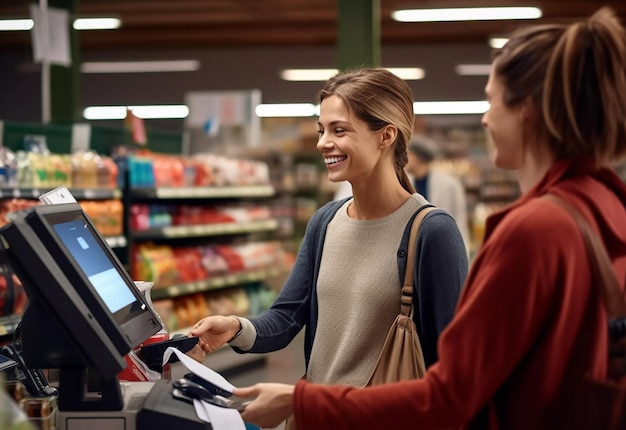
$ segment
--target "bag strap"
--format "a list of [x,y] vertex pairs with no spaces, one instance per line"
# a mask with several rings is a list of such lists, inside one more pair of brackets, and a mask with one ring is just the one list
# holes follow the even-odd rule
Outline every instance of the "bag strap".
[[[602,288],[602,294],[609,325],[610,343],[615,344],[623,341],[626,336],[626,300],[622,292],[610,259],[605,247],[583,216],[574,208],[562,199],[552,194],[547,194],[542,197],[556,204],[568,213],[576,222],[581,232],[584,242],[591,268],[591,273],[594,284],[601,284],[597,287]],[[626,352],[613,350],[610,355],[614,357],[616,352],[626,361]],[[622,367],[622,372],[626,375],[626,369]]]
[[413,220],[409,237],[407,255],[407,262],[406,266],[401,298],[401,312],[403,315],[412,317],[413,303],[413,295],[414,291],[413,280],[415,257],[417,239],[420,227],[426,215],[437,207],[432,206],[428,206],[422,208],[418,213]]
[[546,194],[544,198],[556,204],[566,211],[575,221],[578,225],[581,231],[592,269],[592,274],[595,279],[599,280],[603,288],[603,297],[608,317],[612,319],[626,316],[626,302],[622,293],[610,259],[604,246],[600,241],[587,222],[577,210],[560,198],[551,194]]

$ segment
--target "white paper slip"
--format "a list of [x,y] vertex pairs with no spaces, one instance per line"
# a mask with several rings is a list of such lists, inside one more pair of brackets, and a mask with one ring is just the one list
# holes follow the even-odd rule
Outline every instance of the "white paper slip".
[[[245,425],[238,411],[234,409],[216,406],[204,401],[194,399],[193,402],[195,410],[199,418],[205,422],[210,422],[213,429],[245,430]],[[206,419],[208,416],[208,421]]]
[[197,399],[192,399],[194,408],[198,418],[204,422],[210,423],[211,421],[208,413],[204,407],[203,403],[201,400]]
[[61,186],[56,188],[41,195],[39,199],[42,203],[47,204],[77,203],[77,201],[75,198],[67,188],[66,186]]
[[189,370],[198,376],[211,383],[221,389],[231,393],[236,388],[222,376],[218,373],[212,370],[206,366],[198,362],[179,350],[173,347],[168,347],[165,351],[163,357],[163,366],[167,363],[172,353],[176,354],[182,364]]

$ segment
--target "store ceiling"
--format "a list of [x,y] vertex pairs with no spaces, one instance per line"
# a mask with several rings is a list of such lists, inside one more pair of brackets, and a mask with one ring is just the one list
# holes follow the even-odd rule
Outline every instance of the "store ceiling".
[[[336,44],[337,0],[82,0],[77,0],[77,16],[117,16],[123,21],[121,29],[104,31],[85,31],[80,33],[80,46],[83,51],[101,50],[148,49],[196,47],[306,46],[323,46]],[[498,5],[537,6],[542,8],[544,15],[540,21],[567,22],[592,14],[601,4],[612,6],[622,18],[626,18],[626,1],[568,0],[521,1],[460,0],[453,1],[381,0],[381,44],[449,43],[482,42],[492,35],[506,33],[511,27],[511,22],[419,23],[413,24],[394,22],[390,16],[392,10],[403,8],[492,6]],[[0,18],[23,17],[28,15],[29,0],[1,0],[0,5]],[[25,32],[5,32],[0,35],[0,49],[18,48],[30,45],[30,36]]]
[[[124,74],[80,73],[80,107],[114,105],[181,104],[189,92],[249,89],[260,89],[265,103],[310,102],[319,89],[320,82],[287,82],[280,78],[280,70],[288,68],[334,67],[336,59],[338,0],[47,0],[52,5],[76,3],[76,17],[116,16],[122,20],[122,27],[116,30],[78,31],[79,59],[88,62],[115,62],[137,60],[155,60],[196,59],[202,64],[198,70],[182,74],[162,73],[128,73]],[[568,23],[589,16],[602,4],[612,6],[626,24],[626,1],[568,0],[525,1],[521,0],[380,0],[381,46],[381,62],[390,67],[421,67],[427,72],[424,80],[408,81],[417,101],[479,100],[484,97],[485,76],[459,76],[454,69],[459,64],[482,64],[489,60],[490,50],[486,42],[490,36],[505,34],[520,25],[519,21],[432,23],[398,23],[391,19],[391,10],[406,8],[492,6],[502,5],[537,6],[543,8],[544,18],[532,22],[555,22]],[[30,32],[0,32],[0,118],[17,121],[37,121],[42,117],[38,65],[33,63]],[[0,0],[0,18],[28,17],[30,4],[41,0]],[[478,122],[477,115],[427,117],[429,123]],[[156,120],[150,123],[151,128],[177,131],[183,126],[180,120]]]

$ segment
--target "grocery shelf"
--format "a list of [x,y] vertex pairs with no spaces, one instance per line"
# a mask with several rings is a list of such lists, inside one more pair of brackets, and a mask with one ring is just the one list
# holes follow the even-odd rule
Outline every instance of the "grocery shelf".
[[[76,189],[72,188],[70,191],[77,200],[96,200],[117,199],[121,198],[122,194],[121,190],[117,189]],[[0,198],[11,198],[38,199],[43,194],[55,188],[24,188],[2,187],[0,190]]]
[[214,290],[222,288],[247,284],[261,281],[272,276],[278,276],[282,271],[281,269],[271,268],[249,271],[245,272],[214,277],[209,279],[192,282],[161,288],[153,288],[151,292],[151,296],[153,300],[169,298],[187,295],[189,294]]
[[266,231],[273,231],[277,229],[279,224],[277,219],[271,219],[257,220],[251,221],[222,223],[195,225],[167,226],[140,231],[133,231],[132,235],[135,240],[150,240],[197,237],[215,236],[231,234],[250,233]]
[[265,197],[272,197],[275,193],[275,189],[270,185],[253,185],[249,186],[209,186],[158,188],[132,188],[130,191],[134,200],[143,199],[151,200],[154,199],[190,199],[194,198],[203,199],[226,198]]

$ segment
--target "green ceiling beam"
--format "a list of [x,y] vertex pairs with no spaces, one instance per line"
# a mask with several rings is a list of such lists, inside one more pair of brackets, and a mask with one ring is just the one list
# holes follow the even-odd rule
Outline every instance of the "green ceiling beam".
[[365,66],[380,67],[381,63],[380,32],[380,0],[338,0],[337,49],[337,67],[341,70]]
[[73,29],[72,24],[76,13],[78,0],[49,0],[48,5],[50,7],[67,10],[70,16],[69,23],[69,35],[70,43],[71,65],[68,67],[57,65],[50,65],[49,74],[49,100],[50,122],[55,123],[62,123],[82,120],[79,101],[80,97],[79,53],[77,35],[77,31]]

